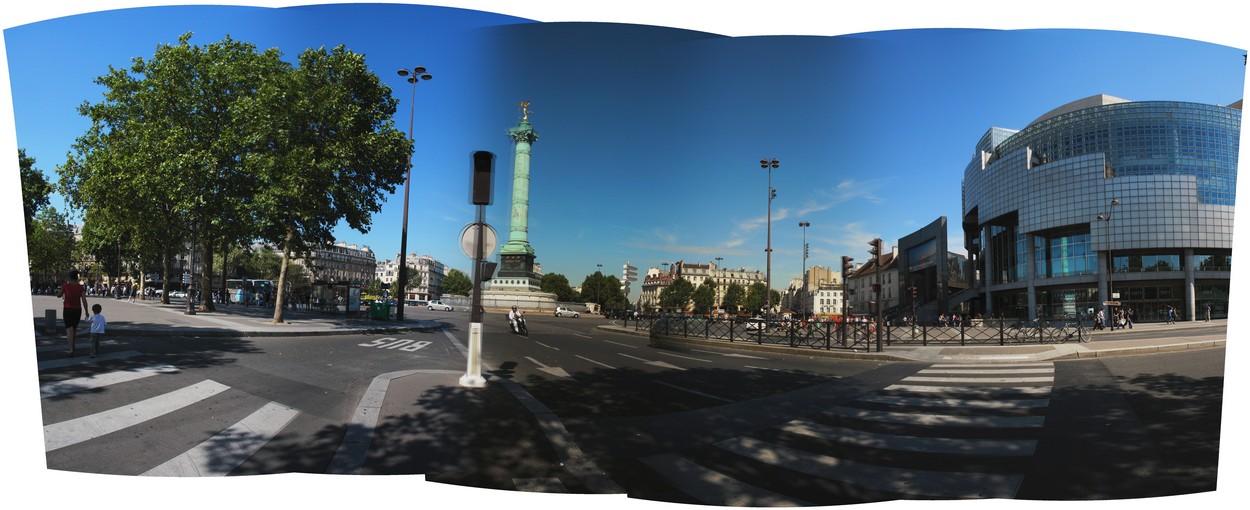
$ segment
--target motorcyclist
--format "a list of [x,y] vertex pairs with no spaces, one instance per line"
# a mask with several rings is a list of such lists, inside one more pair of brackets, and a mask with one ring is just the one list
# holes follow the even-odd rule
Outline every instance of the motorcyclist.
[[517,323],[517,319],[519,315],[517,310],[517,306],[513,305],[509,313],[508,314],[508,318],[512,332],[518,332]]

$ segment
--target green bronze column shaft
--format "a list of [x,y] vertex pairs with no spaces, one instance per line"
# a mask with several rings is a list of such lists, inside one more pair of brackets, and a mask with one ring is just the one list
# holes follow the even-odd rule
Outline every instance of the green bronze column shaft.
[[519,126],[509,129],[509,135],[515,142],[513,186],[509,241],[501,248],[500,254],[534,254],[533,248],[528,244],[528,216],[530,173],[530,155],[531,145],[539,138],[528,121],[528,101],[522,103],[525,114]]

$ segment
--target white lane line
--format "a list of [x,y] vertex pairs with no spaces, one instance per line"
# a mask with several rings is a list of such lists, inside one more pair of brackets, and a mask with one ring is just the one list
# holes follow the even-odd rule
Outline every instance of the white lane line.
[[142,474],[142,476],[196,477],[205,476],[225,476],[271,440],[298,414],[298,410],[277,403],[271,402],[199,445]]
[[842,481],[866,488],[898,493],[953,498],[1011,498],[1015,496],[1023,479],[1022,475],[1008,475],[992,473],[943,472],[893,468],[851,461],[804,451],[747,437],[739,437],[717,443],[718,447],[748,458],[825,479]]
[[663,351],[656,351],[660,354],[678,358],[708,363],[711,363],[711,360],[697,358],[679,355]]
[[330,474],[359,474],[367,454],[386,393],[392,380],[417,373],[433,373],[464,374],[460,371],[440,370],[408,370],[382,374],[374,378],[362,398],[348,424],[346,433],[326,471]]
[[[63,352],[67,350],[67,344],[62,343],[60,344],[56,344],[37,346],[36,351],[39,352],[52,352],[59,351]],[[76,341],[76,347],[81,348],[85,346],[89,351],[90,345],[90,340],[89,336],[85,335],[85,340]],[[119,344],[114,340],[104,340],[100,342],[100,346],[111,346]]]
[[675,389],[700,396],[729,403],[735,402],[729,399],[686,388],[657,380],[653,382]]
[[466,347],[458,341],[458,339],[448,331],[444,330],[444,333],[454,346],[463,356],[468,357],[468,351]]
[[545,347],[554,350],[559,351],[560,349],[543,343],[541,342],[535,341],[534,343],[543,347]]
[[917,377],[913,376],[902,379],[906,382],[935,382],[960,383],[1001,384],[1044,383],[1050,383],[1054,381],[1054,376],[1042,377]]
[[580,355],[575,355],[575,357],[582,359],[586,361],[600,365],[609,369],[615,369],[615,367],[584,357]]
[[902,406],[935,407],[941,407],[975,409],[1003,409],[1048,407],[1049,399],[994,400],[947,398],[904,397],[883,395],[869,395],[858,399],[857,402],[868,402]]
[[653,361],[621,353],[617,353],[618,355],[640,361],[645,364],[665,368],[684,371],[687,369],[660,361]]
[[45,398],[100,388],[115,384],[136,380],[159,374],[179,372],[177,368],[167,364],[160,364],[147,367],[113,372],[85,377],[42,383],[40,387],[41,398]]
[[125,406],[50,425],[44,426],[45,448],[47,452],[86,441],[144,422],[183,408],[227,390],[229,387],[211,380],[206,380],[194,385]]
[[575,333],[574,336],[575,336],[588,339],[593,339],[593,337],[585,335]]
[[533,415],[564,467],[593,493],[604,494],[621,494],[626,492],[610,478],[595,464],[594,460],[584,453],[558,417],[540,401],[527,392],[521,385],[507,378],[498,377],[491,380],[501,384]]
[[1010,369],[1052,369],[1056,366],[1051,362],[1015,362],[1009,365],[987,365],[982,362],[936,362],[936,364],[930,365],[930,369],[989,369],[996,366],[1003,367],[1010,367]]
[[780,430],[796,434],[865,447],[896,451],[959,455],[1014,457],[1024,457],[1033,455],[1036,448],[1037,440],[1027,439],[986,439],[964,438],[922,437],[875,433],[799,420],[795,420],[779,427]]
[[926,369],[916,372],[920,374],[949,375],[996,375],[1013,374],[1017,375],[1024,374],[1054,374],[1055,370],[1052,366],[1052,368],[1026,368],[1004,369],[989,369],[985,368],[979,369]]
[[935,426],[950,426],[988,428],[1039,428],[1044,425],[1045,416],[967,416],[877,411],[844,407],[837,407],[823,412],[827,415],[852,418],[860,420],[914,425]]
[[37,370],[40,371],[57,368],[62,368],[66,367],[127,358],[131,357],[140,356],[140,352],[132,350],[115,352],[102,355],[92,358],[85,354],[81,347],[77,356],[44,361],[37,364]]
[[619,346],[625,347],[633,349],[639,348],[637,346],[616,342],[605,340],[601,340],[604,342]]
[[936,386],[923,385],[895,384],[885,388],[885,390],[891,390],[924,393],[941,393],[947,396],[989,397],[991,398],[1011,394],[1036,395],[1049,395],[1051,391],[1051,386],[1037,386],[1015,387],[1008,386],[998,387]]
[[674,454],[662,454],[639,459],[648,467],[665,478],[681,491],[708,505],[746,507],[781,507],[788,506],[801,507],[812,506],[812,504],[757,487],[712,470]]
[[691,349],[692,352],[697,352],[701,353],[717,355],[726,357],[741,358],[762,360],[770,358],[748,355],[736,353],[725,353],[713,351],[709,351],[696,349]]

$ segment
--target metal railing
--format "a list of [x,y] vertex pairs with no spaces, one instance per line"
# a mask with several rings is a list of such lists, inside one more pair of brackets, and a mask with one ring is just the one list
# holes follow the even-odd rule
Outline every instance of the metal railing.
[[[768,327],[757,321],[676,316],[653,316],[633,319],[635,331],[649,331],[651,335],[726,341],[730,343],[744,342],[816,349],[875,350],[878,336],[873,322],[805,322],[794,321],[774,322]],[[1055,343],[1070,341],[1085,341],[1090,333],[1081,321],[1021,321],[1014,319],[995,319],[991,320],[973,320],[955,325],[934,323],[900,324],[886,324],[881,332],[883,345],[1001,345]]]

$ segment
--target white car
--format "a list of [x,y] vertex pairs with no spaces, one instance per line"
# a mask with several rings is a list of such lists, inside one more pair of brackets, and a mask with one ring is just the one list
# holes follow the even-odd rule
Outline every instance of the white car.
[[557,317],[569,316],[577,318],[581,315],[579,313],[573,310],[562,306],[558,306],[553,314]]
[[434,300],[427,303],[427,309],[431,311],[438,309],[444,311],[452,311],[455,309],[450,305],[445,304],[438,300]]

